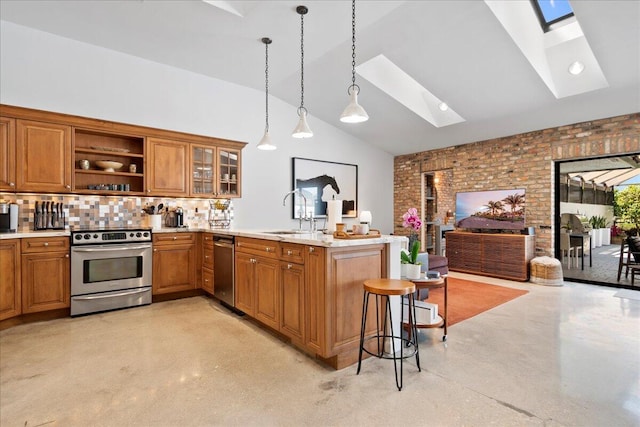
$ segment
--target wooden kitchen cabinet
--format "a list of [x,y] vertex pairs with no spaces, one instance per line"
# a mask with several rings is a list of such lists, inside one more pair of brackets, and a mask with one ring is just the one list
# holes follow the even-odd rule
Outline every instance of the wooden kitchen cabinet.
[[[89,129],[74,128],[74,179],[73,189],[75,193],[94,194],[105,194],[122,195],[138,194],[144,194],[144,137],[140,135],[132,135],[113,132],[98,131]],[[108,173],[95,163],[99,160],[112,160],[121,163],[123,167]],[[89,160],[89,168],[84,170],[81,166],[81,160]],[[111,188],[115,185],[127,185],[128,191],[121,188]],[[130,171],[130,165],[135,165],[135,172]]]
[[214,248],[212,235],[207,233],[203,233],[201,246],[202,252],[201,256],[202,264],[202,277],[201,288],[206,292],[213,295],[214,291],[213,260],[213,254]]
[[32,313],[70,307],[70,272],[69,237],[52,237],[50,238],[26,238],[21,240],[21,271],[22,285],[21,289],[22,313]]
[[0,320],[4,320],[21,314],[21,274],[20,251],[20,239],[4,239],[0,241],[0,271],[2,271],[0,283]]
[[16,163],[17,167],[16,176],[16,190],[21,191],[47,192],[66,193],[71,192],[72,174],[71,126],[66,125],[25,120],[16,120]]
[[15,119],[4,117],[0,117],[0,191],[16,191],[16,150],[15,127]]
[[282,261],[280,263],[280,331],[293,339],[298,340],[301,344],[304,343],[305,323],[305,270],[303,264],[295,264],[290,262]]
[[274,329],[279,330],[279,304],[278,283],[279,261],[244,253],[236,253],[236,308]]
[[279,330],[280,320],[279,316],[280,310],[279,273],[280,265],[278,258],[278,246],[277,242],[256,239],[236,238],[236,259],[235,263],[236,285],[236,308],[274,329]]
[[196,241],[196,234],[191,232],[179,232],[175,233],[157,233],[153,234],[153,268],[152,289],[153,295],[163,294],[196,289],[197,280],[196,275],[197,256]]
[[189,143],[157,138],[147,138],[147,160],[146,167],[147,193],[151,195],[181,197],[185,197],[189,195],[189,174],[190,150]]
[[216,188],[215,192],[217,197],[228,198],[236,198],[241,196],[241,150],[218,147],[216,151],[218,162],[218,172],[216,176]]

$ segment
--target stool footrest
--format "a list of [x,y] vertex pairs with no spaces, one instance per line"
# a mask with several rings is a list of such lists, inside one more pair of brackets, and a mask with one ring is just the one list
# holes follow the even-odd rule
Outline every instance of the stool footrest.
[[[416,353],[417,349],[414,342],[406,338],[402,338],[397,336],[387,335],[380,335],[379,338],[384,342],[385,339],[396,339],[401,341],[402,345],[400,346],[401,356],[397,356],[391,353],[387,353],[383,351],[379,353],[370,351],[366,348],[363,348],[362,350],[372,356],[382,359],[388,359],[392,360],[401,358],[405,359],[413,357]],[[378,339],[378,336],[370,336],[372,337],[365,338],[364,343],[374,339]],[[412,347],[411,351],[407,352],[403,349]]]

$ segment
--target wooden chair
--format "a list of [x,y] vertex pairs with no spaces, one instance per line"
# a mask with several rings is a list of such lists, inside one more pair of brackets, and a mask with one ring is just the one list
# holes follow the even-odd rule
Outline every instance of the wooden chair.
[[[570,241],[570,234],[568,233],[560,232],[560,237],[561,259],[563,262],[566,255],[567,259],[568,259],[567,264],[569,270],[571,268],[572,260],[572,255],[575,249],[577,253],[577,247],[571,246]],[[576,264],[577,262],[577,254],[576,256]]]
[[[620,254],[617,281],[620,281],[622,270],[625,266],[625,277],[627,279],[630,267],[635,266],[640,267],[640,236],[629,236],[621,242]],[[632,274],[636,272],[637,269],[632,269]]]

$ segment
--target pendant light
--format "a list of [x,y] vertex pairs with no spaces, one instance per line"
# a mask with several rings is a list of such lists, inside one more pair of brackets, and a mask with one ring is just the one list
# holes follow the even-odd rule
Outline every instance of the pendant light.
[[269,132],[269,128],[268,99],[269,95],[268,94],[268,47],[273,41],[269,38],[265,37],[260,40],[265,44],[265,113],[266,121],[265,128],[265,132],[257,147],[258,149],[265,150],[274,150],[278,147],[272,144]]
[[355,67],[356,63],[355,60],[356,56],[355,45],[355,0],[352,0],[352,83],[348,88],[348,93],[350,96],[350,102],[343,112],[340,118],[340,121],[346,123],[358,123],[366,121],[370,118],[363,107],[358,104],[357,96],[360,90],[359,86],[355,82]]
[[299,118],[298,124],[293,131],[292,136],[295,138],[308,138],[313,136],[313,133],[309,127],[307,121],[307,111],[304,105],[304,19],[304,15],[307,14],[308,10],[307,6],[298,6],[295,11],[300,14],[301,24],[301,99],[300,106],[297,111]]

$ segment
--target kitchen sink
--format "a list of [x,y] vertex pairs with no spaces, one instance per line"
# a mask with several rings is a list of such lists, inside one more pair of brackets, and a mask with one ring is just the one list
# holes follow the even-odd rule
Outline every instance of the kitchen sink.
[[306,234],[310,233],[309,231],[305,230],[277,230],[273,231],[265,231],[262,233],[269,234]]

